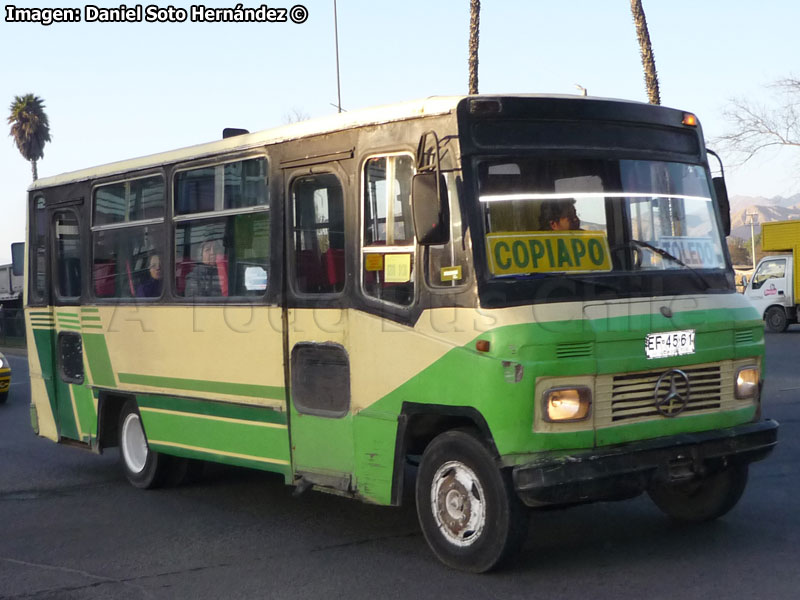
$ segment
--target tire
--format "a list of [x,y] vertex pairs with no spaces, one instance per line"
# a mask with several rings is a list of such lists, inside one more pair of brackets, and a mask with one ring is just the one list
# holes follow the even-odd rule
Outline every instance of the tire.
[[119,424],[119,443],[121,464],[124,473],[129,482],[135,487],[143,489],[153,489],[161,486],[165,483],[170,471],[169,457],[150,450],[141,422],[141,418],[135,400],[128,400],[121,410]]
[[4,393],[0,393],[0,404],[4,404],[6,401],[8,397],[8,392],[2,392]]
[[677,485],[657,484],[648,489],[648,493],[658,508],[673,520],[682,522],[695,523],[710,521],[725,515],[737,504],[745,489],[748,476],[748,466],[744,464],[730,466],[701,480],[682,483]]
[[458,570],[479,573],[492,569],[517,551],[526,537],[528,512],[514,493],[508,473],[501,471],[488,448],[471,434],[461,430],[453,430],[441,434],[430,443],[424,452],[417,476],[416,499],[418,517],[425,539],[436,556],[445,564]]
[[789,325],[785,310],[779,306],[772,306],[765,312],[765,320],[767,328],[770,332],[779,333],[783,332],[787,329]]

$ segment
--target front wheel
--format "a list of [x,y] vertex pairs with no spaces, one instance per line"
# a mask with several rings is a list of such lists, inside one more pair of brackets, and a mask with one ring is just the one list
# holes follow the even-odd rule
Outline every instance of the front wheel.
[[788,327],[788,321],[785,310],[779,306],[772,306],[765,312],[765,320],[768,330],[775,333],[780,333],[785,331]]
[[648,493],[658,508],[673,520],[685,522],[698,522],[711,521],[724,515],[734,507],[742,496],[747,482],[748,468],[746,464],[729,466],[709,476],[696,480],[678,484],[661,483],[651,486]]
[[417,477],[416,498],[418,517],[426,541],[439,559],[450,567],[465,571],[478,573],[488,571],[519,549],[527,533],[527,512],[513,491],[509,475],[501,471],[486,446],[468,432],[457,430],[442,433],[430,443],[424,452]]

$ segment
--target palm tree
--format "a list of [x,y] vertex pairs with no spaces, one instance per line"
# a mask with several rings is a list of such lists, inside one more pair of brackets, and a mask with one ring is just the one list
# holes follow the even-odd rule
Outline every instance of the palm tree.
[[478,55],[479,33],[480,7],[480,0],[470,0],[470,23],[469,46],[469,94],[478,94]]
[[23,96],[16,96],[10,107],[10,115],[7,120],[11,127],[10,134],[13,138],[20,152],[25,159],[31,162],[34,182],[38,177],[37,160],[43,158],[44,144],[51,141],[48,118],[44,110],[44,100],[30,93]]
[[661,104],[658,78],[645,15],[641,0],[631,0],[631,9],[639,43],[642,61],[644,69],[646,87],[649,101],[652,104]]

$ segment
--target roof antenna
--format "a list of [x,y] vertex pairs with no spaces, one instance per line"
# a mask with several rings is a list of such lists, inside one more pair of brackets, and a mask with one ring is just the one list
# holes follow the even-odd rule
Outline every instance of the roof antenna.
[[338,29],[337,4],[336,0],[333,0],[334,12],[335,41],[336,57],[336,72],[337,86],[338,102],[337,106],[339,114],[342,112],[341,95],[340,79],[339,56]]

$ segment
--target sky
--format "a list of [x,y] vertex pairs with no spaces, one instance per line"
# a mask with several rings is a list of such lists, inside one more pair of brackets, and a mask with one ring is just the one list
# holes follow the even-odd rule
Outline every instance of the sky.
[[[28,23],[7,22],[7,2],[0,23],[0,103],[6,135],[0,136],[0,264],[10,262],[10,242],[24,240],[26,188],[31,184],[31,170],[8,135],[7,111],[15,95],[32,93],[44,99],[53,138],[38,165],[40,178],[219,139],[224,127],[240,127],[256,131],[286,124],[293,114],[316,118],[336,112],[337,92],[333,0],[299,0],[307,10],[306,22],[260,23],[137,22]],[[800,73],[799,1],[795,0],[644,0],[664,105],[697,113],[709,141],[729,129],[722,113],[733,97],[769,104],[773,99],[767,84]],[[508,93],[577,94],[579,84],[592,96],[647,101],[639,49],[628,0],[482,0],[480,25],[479,92],[491,94]],[[467,52],[470,0],[337,0],[341,103],[346,111],[436,95],[466,94],[468,85]],[[797,155],[778,149],[739,166],[725,165],[729,195],[770,196],[800,194]],[[76,7],[84,18],[86,3],[53,1],[44,4],[13,2],[14,7]],[[268,7],[292,9],[295,0],[277,0]],[[237,2],[209,2],[206,7],[235,7]],[[119,7],[121,3],[94,2],[94,6]],[[189,8],[189,3],[172,2],[171,6]],[[241,3],[246,7],[261,6],[255,1]],[[170,2],[152,4],[165,9]]]

